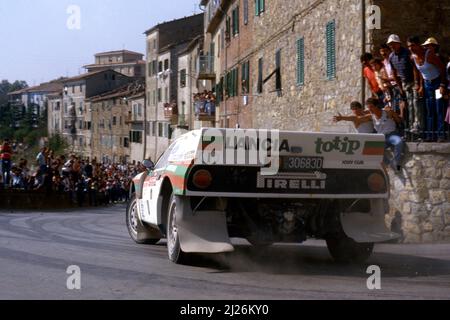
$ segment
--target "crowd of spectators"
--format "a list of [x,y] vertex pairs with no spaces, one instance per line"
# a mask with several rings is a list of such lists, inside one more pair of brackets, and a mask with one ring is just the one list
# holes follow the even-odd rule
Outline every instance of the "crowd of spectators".
[[[0,188],[28,191],[40,191],[49,196],[53,194],[68,194],[73,203],[82,206],[88,205],[93,206],[105,205],[122,202],[127,202],[129,198],[130,187],[132,178],[147,169],[140,163],[134,164],[112,164],[100,163],[95,159],[84,159],[73,154],[68,157],[62,155],[57,157],[53,151],[43,147],[36,157],[36,163],[32,170],[27,160],[21,158],[18,163],[11,163],[12,151],[9,145],[9,141],[5,140],[2,146],[2,174],[0,178]],[[3,157],[9,158],[5,162]]]
[[401,39],[398,35],[393,34],[379,49],[379,57],[375,57],[370,53],[366,53],[361,56],[361,60],[364,75],[368,81],[372,92],[372,97],[366,101],[367,111],[360,102],[354,101],[350,106],[353,114],[348,116],[339,115],[334,117],[334,122],[345,121],[353,122],[358,132],[368,134],[375,133],[384,134],[386,139],[386,149],[393,149],[394,158],[390,159],[387,152],[383,164],[390,165],[394,170],[401,171],[406,140],[433,142],[450,142],[446,128],[450,122],[450,61],[444,59],[440,51],[439,42],[434,38],[430,38],[423,44],[418,37],[410,37],[407,41],[407,48],[403,46]]
[[203,93],[199,93],[194,95],[194,103],[195,113],[197,120],[200,120],[200,117],[205,116],[206,116],[210,117],[215,116],[216,108],[216,97],[212,91],[206,91],[206,89]]
[[431,142],[449,142],[448,129],[450,122],[450,104],[449,100],[450,82],[450,59],[442,52],[438,39],[430,38],[423,42],[416,36],[409,37],[405,43],[398,35],[392,34],[388,40],[379,47],[379,53],[377,57],[370,53],[362,54],[361,60],[364,75],[367,79],[370,86],[373,98],[379,100],[379,106],[395,112],[400,118],[398,124],[397,133],[405,140]]

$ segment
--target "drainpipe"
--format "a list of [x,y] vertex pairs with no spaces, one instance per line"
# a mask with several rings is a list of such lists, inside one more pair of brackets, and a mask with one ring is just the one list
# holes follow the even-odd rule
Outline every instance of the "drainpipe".
[[[361,31],[362,29],[361,40],[361,47],[362,53],[360,54],[364,54],[366,51],[366,0],[361,0],[362,5],[361,6],[361,20],[362,26]],[[364,106],[366,99],[366,81],[364,75],[361,75],[361,101]]]

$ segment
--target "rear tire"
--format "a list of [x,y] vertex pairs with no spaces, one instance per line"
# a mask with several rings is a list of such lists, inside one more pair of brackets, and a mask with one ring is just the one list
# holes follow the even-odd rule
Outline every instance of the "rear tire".
[[186,264],[188,261],[189,255],[182,251],[178,232],[178,228],[176,220],[177,215],[177,211],[176,200],[175,195],[172,194],[169,202],[167,228],[167,247],[169,260],[177,264]]
[[334,260],[339,263],[364,263],[369,259],[373,252],[374,247],[374,243],[357,243],[352,239],[344,235],[343,236],[330,238],[326,239],[327,246],[330,253]]
[[143,224],[138,215],[137,200],[134,194],[128,204],[126,212],[126,223],[128,231],[133,241],[139,244],[147,244],[154,245],[158,243],[161,239],[139,239],[138,235],[139,229],[146,228]]

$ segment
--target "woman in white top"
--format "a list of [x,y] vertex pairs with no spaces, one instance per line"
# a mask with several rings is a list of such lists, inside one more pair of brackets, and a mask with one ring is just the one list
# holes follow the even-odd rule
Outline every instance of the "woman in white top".
[[412,58],[417,68],[415,78],[417,83],[424,82],[420,87],[419,92],[424,92],[426,101],[426,141],[431,142],[436,140],[436,132],[439,140],[444,140],[444,111],[443,100],[436,97],[436,91],[439,91],[442,96],[446,95],[447,85],[447,79],[445,71],[445,66],[436,54],[435,47],[439,45],[436,39],[431,38],[421,45],[418,37],[411,37],[408,41],[408,47],[412,53]]

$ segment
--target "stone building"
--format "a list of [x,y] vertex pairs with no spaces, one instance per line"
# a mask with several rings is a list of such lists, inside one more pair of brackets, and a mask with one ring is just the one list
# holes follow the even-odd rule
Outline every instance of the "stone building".
[[145,159],[148,158],[147,153],[147,137],[148,123],[146,117],[145,111],[146,113],[145,103],[146,105],[145,96],[145,86],[143,83],[142,85],[137,91],[137,92],[128,97],[128,103],[131,109],[129,112],[129,116],[127,120],[130,126],[130,160],[133,162],[141,162]]
[[90,64],[83,67],[88,71],[86,72],[92,72],[110,69],[128,76],[140,78],[145,76],[145,62],[143,59],[143,54],[127,50],[118,50],[116,51],[112,51],[99,53],[95,54],[95,64]]
[[101,70],[66,79],[63,82],[64,87],[62,101],[63,114],[62,116],[64,129],[63,134],[71,147],[71,151],[86,157],[91,156],[91,142],[92,114],[89,103],[85,100],[112,90],[131,82],[132,79],[122,74],[112,70]]
[[147,137],[148,155],[156,160],[168,147],[173,126],[177,127],[178,107],[178,86],[179,80],[178,53],[184,50],[192,40],[203,33],[203,14],[192,16],[172,21],[159,24],[145,32],[147,45],[147,65],[146,80],[147,110],[148,120],[150,123],[149,136]]
[[136,133],[142,130],[131,130],[136,126],[143,123],[137,118],[133,120],[132,103],[136,97],[144,91],[144,87],[142,83],[136,82],[127,84],[118,88],[90,98],[87,102],[90,103],[92,124],[91,127],[92,136],[90,157],[104,163],[127,163],[131,161],[131,141],[142,141],[138,138]]

